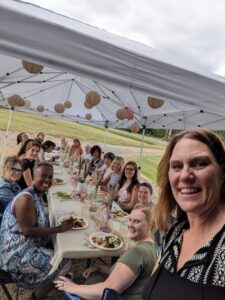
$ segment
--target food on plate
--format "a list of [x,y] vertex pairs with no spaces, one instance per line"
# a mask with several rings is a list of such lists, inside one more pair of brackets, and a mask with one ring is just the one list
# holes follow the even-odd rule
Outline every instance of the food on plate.
[[52,193],[53,196],[57,198],[66,199],[70,199],[72,196],[72,194],[67,192],[59,191]]
[[71,228],[75,229],[79,229],[86,228],[88,226],[88,222],[83,218],[76,216],[71,215],[69,216],[65,216],[60,218],[58,222],[60,223],[58,224],[61,224],[67,221],[72,219],[73,221],[73,227]]
[[125,212],[121,210],[116,210],[118,211],[115,211],[111,214],[113,214],[113,219],[115,220],[122,221],[127,220],[128,216],[128,213]]
[[110,249],[117,248],[121,245],[122,241],[120,238],[114,235],[107,235],[105,236],[92,236],[91,239],[94,244],[101,247]]
[[63,179],[58,178],[54,178],[53,181],[53,185],[60,185],[65,183]]

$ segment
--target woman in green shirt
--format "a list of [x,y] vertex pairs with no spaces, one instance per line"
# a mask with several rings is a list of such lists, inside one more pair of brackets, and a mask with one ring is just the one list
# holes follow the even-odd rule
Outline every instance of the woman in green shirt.
[[152,218],[150,209],[141,207],[138,207],[133,209],[129,217],[127,225],[128,225],[128,236],[133,242],[133,247],[129,248],[118,260],[112,267],[104,264],[97,264],[87,269],[84,273],[84,277],[88,279],[87,282],[90,285],[79,285],[70,281],[66,278],[61,276],[59,280],[55,281],[56,286],[59,290],[71,293],[88,300],[95,299],[101,299],[103,292],[105,288],[111,288],[122,294],[124,300],[140,300],[143,288],[152,271],[157,259],[157,247],[152,236]]

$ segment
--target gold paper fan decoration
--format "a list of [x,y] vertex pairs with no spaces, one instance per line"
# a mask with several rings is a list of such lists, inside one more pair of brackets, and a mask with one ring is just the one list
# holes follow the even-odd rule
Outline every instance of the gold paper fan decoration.
[[43,70],[44,66],[30,62],[23,60],[22,59],[22,64],[25,70],[28,72],[32,74],[36,74],[41,72]]
[[152,108],[155,109],[159,108],[163,105],[165,101],[154,97],[150,97],[150,95],[147,100],[148,101],[148,105]]

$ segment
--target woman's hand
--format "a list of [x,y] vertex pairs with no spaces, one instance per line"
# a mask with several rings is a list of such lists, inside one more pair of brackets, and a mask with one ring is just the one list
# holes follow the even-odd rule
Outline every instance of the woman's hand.
[[95,265],[86,269],[83,274],[83,276],[86,280],[90,275],[90,274],[99,270],[99,266],[100,265],[96,264]]
[[61,233],[69,230],[72,229],[72,228],[74,224],[74,220],[75,219],[71,218],[67,220],[66,220],[59,225],[58,227],[59,229],[59,233]]
[[77,284],[76,284],[65,277],[63,276],[59,276],[59,279],[54,281],[55,286],[58,290],[63,291],[69,292],[70,293],[75,294]]

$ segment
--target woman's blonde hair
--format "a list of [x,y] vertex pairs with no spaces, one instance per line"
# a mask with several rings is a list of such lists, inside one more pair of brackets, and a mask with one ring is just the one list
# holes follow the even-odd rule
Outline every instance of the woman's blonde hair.
[[121,166],[120,171],[121,174],[124,166],[124,161],[123,157],[117,156],[112,160],[110,167],[112,168],[112,166],[114,162],[114,161],[118,161],[119,162]]
[[133,209],[132,211],[135,210],[141,210],[141,211],[145,216],[147,221],[148,227],[148,231],[152,236],[152,234],[154,227],[154,222],[151,209],[147,207],[144,207],[140,205],[136,205]]
[[[183,131],[179,133],[172,137],[158,166],[157,182],[159,187],[159,198],[156,205],[154,212],[154,219],[158,228],[165,231],[168,227],[171,214],[175,214],[177,221],[182,221],[188,218],[187,217],[186,213],[178,206],[172,193],[171,186],[169,180],[168,174],[169,170],[169,161],[171,157],[173,150],[175,146],[182,138],[186,138],[198,141],[206,145],[210,150],[213,154],[217,162],[225,172],[225,154],[223,142],[221,140],[216,134],[206,129],[199,128],[197,129]],[[221,197],[225,200],[225,181],[221,188]]]

